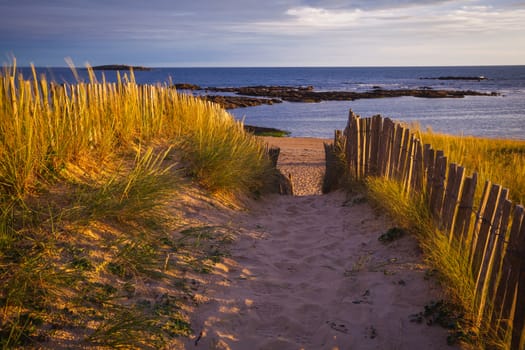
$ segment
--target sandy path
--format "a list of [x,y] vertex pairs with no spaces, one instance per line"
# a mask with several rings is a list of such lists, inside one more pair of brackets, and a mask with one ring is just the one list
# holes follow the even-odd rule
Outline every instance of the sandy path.
[[[231,249],[231,256],[216,266],[215,272],[200,279],[196,299],[201,302],[193,315],[192,325],[197,335],[186,344],[186,348],[217,349],[451,349],[446,344],[446,330],[410,322],[410,316],[422,311],[425,305],[438,297],[439,292],[425,277],[426,267],[422,264],[416,242],[408,235],[385,246],[377,238],[392,225],[387,218],[376,213],[368,204],[361,201],[347,201],[343,193],[337,192],[328,195],[284,196],[271,196],[255,203],[249,212],[233,214],[232,226],[239,234]],[[305,169],[318,167],[323,142],[316,141],[296,148],[288,148],[282,144],[282,166],[297,172],[287,159],[297,159],[300,168],[295,179],[302,183],[315,183],[318,169]],[[304,193],[317,192],[315,188],[305,188]],[[311,155],[297,158],[297,153]]]
[[265,142],[280,147],[281,151],[278,163],[278,167],[285,176],[291,175],[295,194],[300,196],[321,194],[321,184],[324,173],[325,163],[325,159],[323,143],[332,141],[330,140],[314,138],[284,138],[264,137]]

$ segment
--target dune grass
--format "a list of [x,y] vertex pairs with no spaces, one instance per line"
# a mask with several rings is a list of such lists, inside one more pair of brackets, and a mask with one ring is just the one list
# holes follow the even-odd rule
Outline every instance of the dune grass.
[[[132,72],[119,78],[117,83],[98,82],[91,70],[91,81],[72,84],[57,84],[37,75],[34,69],[31,79],[22,78],[14,66],[5,68],[0,76],[0,345],[4,349],[19,346],[43,346],[49,341],[55,346],[66,348],[93,346],[112,348],[157,348],[170,344],[178,336],[189,334],[190,330],[184,304],[192,301],[182,270],[208,271],[210,262],[222,256],[222,241],[228,234],[226,228],[212,227],[197,239],[188,239],[188,232],[201,231],[202,223],[188,221],[177,212],[178,196],[188,188],[188,175],[211,195],[232,200],[240,193],[259,193],[265,189],[275,173],[262,145],[255,136],[244,132],[243,125],[218,106],[177,92],[163,85],[137,85]],[[168,290],[153,286],[167,283],[174,287]]]
[[456,136],[441,134],[430,132],[421,132],[420,136],[423,143],[431,144],[434,149],[439,150],[443,150],[449,161],[464,166],[468,173],[477,172],[479,177],[478,183],[483,184],[487,179],[494,183],[499,184],[510,190],[509,196],[514,202],[525,204],[525,179],[519,174],[525,174],[525,141],[486,138],[467,136]]
[[0,80],[0,183],[4,193],[20,198],[43,183],[50,176],[58,175],[59,171],[68,163],[78,163],[87,158],[103,160],[112,155],[119,149],[124,149],[154,140],[166,140],[182,148],[191,173],[204,185],[212,191],[232,191],[257,190],[262,186],[261,175],[268,171],[268,164],[263,145],[253,136],[243,132],[242,123],[236,121],[226,112],[218,106],[186,95],[181,95],[166,86],[139,85],[135,83],[133,75],[125,76],[117,83],[98,83],[92,74],[92,81],[71,85],[48,82],[45,77],[37,77],[35,72],[32,80],[26,80],[13,68],[5,68]]

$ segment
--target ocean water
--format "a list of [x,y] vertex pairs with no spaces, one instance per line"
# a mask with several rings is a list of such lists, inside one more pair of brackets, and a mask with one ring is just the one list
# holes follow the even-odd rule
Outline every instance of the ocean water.
[[[367,91],[377,86],[386,89],[417,88],[426,87],[437,89],[472,90],[487,92],[497,92],[501,96],[470,96],[459,99],[454,98],[436,99],[406,97],[345,101],[327,101],[319,103],[285,103],[236,109],[230,111],[236,118],[244,120],[246,124],[284,129],[290,131],[294,137],[332,137],[334,130],[345,128],[349,109],[364,117],[380,114],[395,120],[418,124],[423,128],[429,128],[437,132],[525,140],[525,66],[472,66],[468,67],[330,67],[308,68],[155,68],[149,71],[135,71],[135,78],[138,83],[191,83],[206,87],[232,87],[260,85],[314,86],[316,91]],[[57,82],[74,82],[75,78],[68,68],[47,68],[39,67],[38,72]],[[422,79],[444,76],[483,76],[488,79],[479,81]],[[105,70],[104,76],[107,81],[116,81],[116,73]],[[81,79],[88,80],[86,70],[78,69]],[[30,69],[20,68],[24,75],[30,78]],[[97,72],[98,79],[102,79],[102,72]]]

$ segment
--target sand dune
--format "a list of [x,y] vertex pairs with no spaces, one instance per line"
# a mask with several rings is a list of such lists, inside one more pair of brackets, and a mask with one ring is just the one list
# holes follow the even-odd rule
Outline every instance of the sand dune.
[[307,139],[285,139],[279,143],[282,148],[281,167],[285,171],[293,172],[294,184],[303,196],[270,196],[253,203],[249,211],[232,214],[231,226],[238,235],[231,248],[231,255],[215,266],[214,273],[200,277],[196,299],[202,301],[193,314],[192,325],[197,334],[185,344],[187,349],[199,348],[206,349],[448,349],[445,330],[411,322],[411,315],[421,312],[426,304],[440,297],[440,292],[434,283],[424,278],[428,267],[423,264],[415,239],[407,236],[386,245],[378,241],[378,237],[393,225],[387,218],[375,211],[361,198],[347,199],[344,193],[338,192],[327,195],[317,195],[319,175],[322,171],[322,141]]

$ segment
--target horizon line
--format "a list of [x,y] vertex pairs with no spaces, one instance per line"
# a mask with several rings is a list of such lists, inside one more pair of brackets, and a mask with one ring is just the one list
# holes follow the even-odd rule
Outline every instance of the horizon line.
[[[109,65],[120,65],[138,67],[150,69],[161,68],[182,68],[187,69],[191,68],[214,69],[226,69],[230,68],[235,69],[243,68],[248,69],[264,69],[271,68],[276,69],[299,68],[439,68],[443,67],[445,68],[478,67],[520,67],[525,66],[525,64],[484,64],[462,65],[367,65],[356,65],[350,66],[332,65],[302,65],[294,66],[290,65],[262,66],[246,66],[242,65],[236,66],[222,66],[218,65],[202,66],[190,66],[186,65],[176,66],[167,66],[155,65],[151,66],[139,64],[102,64],[92,65],[88,63],[82,66],[74,66],[77,68],[82,68],[95,67]],[[32,64],[26,65],[16,65],[20,68],[30,68],[34,65],[35,68],[71,68],[66,65],[62,66],[46,65],[36,65]],[[13,65],[5,62],[1,65],[9,67]]]

